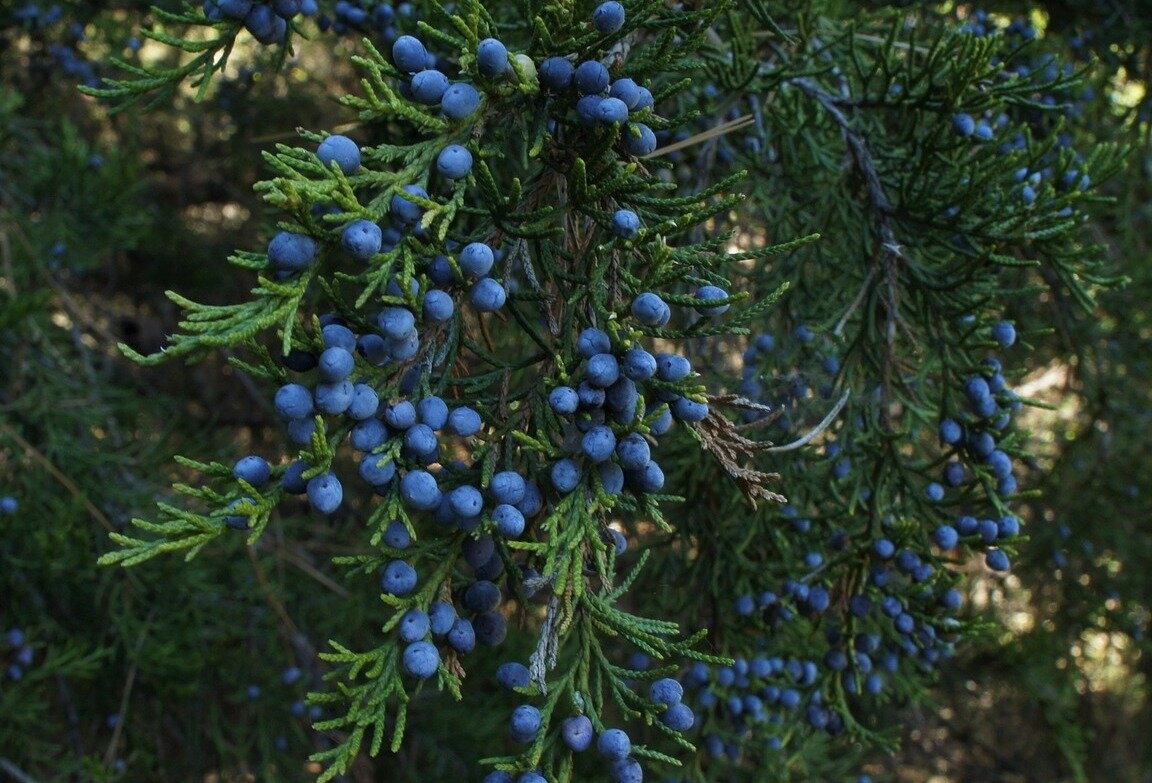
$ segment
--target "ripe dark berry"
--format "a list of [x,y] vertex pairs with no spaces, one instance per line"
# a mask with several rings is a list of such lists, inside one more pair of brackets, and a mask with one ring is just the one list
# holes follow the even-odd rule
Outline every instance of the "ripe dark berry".
[[575,752],[583,752],[591,746],[594,734],[593,726],[589,718],[584,715],[577,715],[565,719],[561,725],[561,737],[568,748]]
[[413,73],[423,70],[427,65],[428,53],[423,44],[419,39],[409,35],[402,35],[395,41],[392,48],[393,60],[398,69],[404,73]]
[[411,470],[401,478],[400,487],[401,497],[407,506],[416,510],[433,510],[440,504],[442,496],[435,478],[432,474],[422,470]]
[[493,278],[486,277],[477,281],[469,291],[468,295],[470,304],[479,312],[494,312],[502,308],[506,301],[507,293],[502,285]]
[[267,461],[258,455],[249,455],[238,460],[233,467],[233,474],[238,478],[258,487],[266,483],[271,478],[271,467]]
[[561,92],[567,89],[572,83],[575,69],[571,62],[565,58],[558,56],[553,56],[544,60],[538,69],[539,80],[545,88],[554,92]]
[[630,239],[635,237],[639,231],[640,227],[640,220],[638,216],[634,211],[626,209],[619,209],[614,213],[612,227],[614,233],[618,236],[624,239]]
[[371,221],[364,219],[358,219],[348,224],[344,229],[341,236],[342,245],[355,259],[368,260],[382,249],[382,232],[379,226]]
[[449,86],[448,78],[440,71],[433,69],[428,69],[414,74],[410,83],[411,96],[418,102],[427,105],[432,105],[440,103]]
[[669,306],[656,294],[651,292],[644,292],[637,296],[633,301],[631,308],[632,315],[643,325],[657,327],[666,325],[672,316]]
[[277,269],[289,272],[299,271],[308,267],[315,257],[316,247],[314,240],[306,235],[285,231],[279,231],[270,241],[267,248],[267,255],[272,266]]
[[631,742],[627,733],[621,729],[612,728],[604,731],[597,740],[597,747],[600,754],[606,758],[614,760],[627,758],[631,751]]
[[606,34],[615,33],[623,27],[625,20],[625,11],[623,5],[615,0],[608,0],[599,5],[593,12],[593,23],[599,33]]
[[575,69],[574,80],[576,86],[581,95],[587,96],[600,95],[608,89],[610,78],[607,68],[597,61],[589,60],[580,63]]
[[495,257],[491,248],[486,244],[479,242],[471,242],[459,252],[458,261],[462,272],[474,278],[480,278],[488,275],[494,265]]
[[516,741],[526,743],[532,741],[541,728],[542,718],[539,709],[532,705],[521,705],[514,710],[510,722],[510,732]]
[[657,146],[657,140],[654,132],[645,123],[634,123],[623,133],[623,144],[628,153],[640,157],[649,155],[655,151]]
[[456,180],[464,178],[470,173],[473,163],[473,156],[467,148],[457,144],[446,146],[437,157],[437,170],[445,177],[451,180]]
[[1009,321],[1000,321],[993,326],[992,331],[992,338],[1002,347],[1008,347],[1014,344],[1016,340],[1016,331],[1014,325]]
[[321,142],[316,153],[321,163],[327,168],[334,161],[344,174],[354,174],[361,164],[361,150],[354,140],[342,135],[330,135]]
[[430,641],[421,640],[410,643],[404,650],[402,658],[403,667],[408,674],[423,679],[427,679],[434,675],[440,664],[439,651]]
[[448,86],[441,98],[441,109],[445,116],[453,120],[462,120],[472,115],[479,106],[481,98],[480,94],[472,85],[462,82],[457,82]]
[[422,639],[430,632],[430,620],[428,614],[419,608],[411,608],[403,615],[397,627],[399,635],[403,641],[410,643]]
[[417,574],[414,568],[404,560],[391,560],[383,569],[381,575],[382,592],[397,596],[406,596],[414,590],[417,582]]
[[482,75],[491,78],[497,77],[509,71],[511,67],[509,62],[507,49],[502,42],[494,38],[487,38],[478,43],[476,58],[478,69]]
[[[713,300],[721,300],[726,299],[730,296],[725,290],[716,286],[708,285],[699,288],[696,292],[696,298],[704,301]],[[695,309],[701,316],[717,316],[726,312],[730,306],[729,304],[719,304],[715,305],[697,305]]]

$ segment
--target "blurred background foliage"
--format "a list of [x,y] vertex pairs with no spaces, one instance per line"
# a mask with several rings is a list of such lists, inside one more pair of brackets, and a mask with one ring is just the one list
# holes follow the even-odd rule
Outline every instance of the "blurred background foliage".
[[[97,569],[110,530],[121,530],[182,476],[171,453],[220,454],[220,460],[283,449],[268,394],[221,359],[145,372],[121,358],[118,341],[147,354],[160,348],[178,316],[162,292],[171,288],[200,301],[237,301],[249,282],[222,261],[232,249],[258,247],[271,219],[250,186],[264,175],[260,150],[296,138],[293,127],[339,131],[350,115],[332,97],[356,86],[348,60],[355,38],[304,24],[308,36],[279,70],[275,52],[241,39],[224,74],[201,103],[185,88],[156,111],[114,113],[75,89],[100,78],[108,55],[156,62],[171,54],[140,35],[146,3],[5,1],[0,4],[0,493],[19,501],[0,523],[0,781],[308,779],[304,757],[333,740],[310,730],[303,695],[323,674],[315,654],[332,635],[350,644],[372,636],[384,614],[371,592],[340,582],[327,560],[342,551],[341,526],[356,524],[352,518],[322,519],[302,507],[280,509],[281,525],[250,552],[235,542],[190,561],[158,559],[136,570]],[[1082,146],[1112,140],[1133,146],[1121,173],[1105,185],[1112,202],[1092,205],[1094,239],[1106,246],[1110,268],[1130,282],[1103,292],[1089,314],[1052,295],[1010,314],[1028,347],[1015,350],[1017,391],[1050,404],[1023,414],[1036,435],[1019,514],[1036,521],[1008,579],[974,578],[966,613],[995,619],[997,631],[962,647],[922,702],[886,704],[905,731],[897,753],[866,753],[857,767],[881,781],[1152,781],[1149,614],[1152,597],[1152,499],[1150,300],[1152,61],[1152,3],[1092,2],[949,4],[812,3],[820,16],[838,22],[864,13],[921,15],[958,24],[1029,22],[1043,50],[1088,71],[1066,128]],[[462,705],[420,697],[400,758],[364,759],[352,780],[469,780],[475,772],[460,751],[501,730],[503,714],[485,712],[483,690],[473,689]],[[723,90],[700,95],[703,128],[729,119]],[[701,152],[719,168],[740,155],[734,133]],[[506,649],[530,649],[532,638],[512,632]]]

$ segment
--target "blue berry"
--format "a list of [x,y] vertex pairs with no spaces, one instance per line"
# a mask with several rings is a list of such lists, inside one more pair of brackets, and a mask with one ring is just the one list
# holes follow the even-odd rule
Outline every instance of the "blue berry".
[[483,426],[483,422],[479,413],[467,406],[462,406],[453,410],[450,415],[446,427],[447,431],[452,434],[463,437],[469,437],[480,432]]
[[604,731],[597,740],[597,748],[601,755],[611,760],[624,759],[631,753],[631,741],[626,732],[621,729],[612,728]]
[[954,446],[963,439],[964,433],[963,428],[953,419],[946,419],[940,422],[940,440],[948,444],[948,446]]
[[1000,549],[992,549],[987,554],[985,560],[987,566],[994,571],[1003,572],[1010,570],[1010,561],[1006,553]]
[[538,75],[540,82],[545,88],[554,92],[561,92],[567,89],[572,83],[575,69],[570,61],[560,56],[553,56],[544,60],[538,68]]
[[[695,295],[697,299],[705,301],[726,299],[730,296],[725,290],[716,286],[708,285],[698,288]],[[698,304],[695,308],[698,313],[703,316],[717,316],[723,314],[729,309],[730,305],[725,303],[706,306]]]
[[242,510],[248,512],[243,514],[226,514],[225,519],[225,524],[229,527],[236,529],[247,529],[249,526],[249,519],[250,515],[255,509],[255,500],[250,497],[242,497],[232,500],[226,507],[226,511],[233,511]]
[[309,501],[314,508],[321,513],[330,514],[338,508],[343,499],[342,485],[334,474],[329,472],[319,474],[308,481],[307,488],[307,493]]
[[623,123],[627,121],[629,113],[628,107],[622,100],[610,96],[600,99],[596,107],[595,114],[596,121],[605,124],[612,124]]
[[610,82],[610,76],[606,67],[597,61],[589,60],[580,63],[575,69],[574,80],[577,89],[581,95],[588,96],[599,95],[607,90]]
[[488,38],[479,42],[476,56],[477,66],[480,73],[490,79],[499,76],[510,70],[510,66],[507,49],[502,42],[494,38]]
[[501,590],[494,582],[487,580],[478,580],[466,589],[463,598],[464,606],[470,611],[479,613],[493,610],[498,606],[502,598]]
[[549,405],[556,414],[567,415],[575,414],[579,404],[579,397],[576,389],[566,386],[561,386],[553,389],[549,394],[548,399]]
[[409,400],[403,400],[389,406],[383,413],[383,418],[386,424],[395,431],[402,431],[408,429],[417,422],[417,413],[416,408]]
[[649,155],[657,149],[657,140],[654,132],[644,123],[634,123],[623,135],[623,143],[627,153],[640,157]]
[[611,353],[601,353],[593,356],[588,359],[586,370],[586,375],[588,383],[595,387],[604,388],[608,387],[615,383],[619,377],[619,365],[617,359]]
[[422,470],[411,470],[401,478],[400,487],[401,497],[406,505],[416,510],[426,511],[435,509],[441,503],[442,495],[435,478],[432,474]]
[[574,490],[579,483],[581,476],[581,471],[575,461],[569,458],[564,458],[553,464],[550,472],[553,486],[562,494],[566,494]]
[[342,380],[331,383],[321,383],[316,386],[314,396],[317,409],[322,412],[331,415],[340,415],[346,412],[351,405],[354,395],[354,388],[352,383],[347,380]]
[[448,86],[440,99],[441,109],[445,116],[453,120],[461,120],[470,116],[478,109],[481,98],[480,94],[472,85],[462,82],[457,82]]
[[634,211],[627,209],[618,209],[613,216],[612,227],[613,233],[624,239],[630,239],[635,237],[639,231],[640,227],[640,220],[638,216]]
[[287,28],[286,20],[275,15],[271,7],[262,3],[253,5],[244,20],[244,27],[261,43],[267,45],[283,41]]
[[382,232],[379,226],[370,220],[358,219],[348,224],[344,229],[341,236],[342,246],[354,257],[361,260],[369,260],[382,249]]
[[634,758],[628,757],[629,758],[617,759],[613,761],[610,769],[610,773],[613,783],[642,783],[643,779],[643,769],[639,762]]
[[577,715],[565,719],[561,725],[561,736],[566,746],[574,752],[582,752],[590,748],[594,735],[594,728],[589,718],[584,715]]
[[405,649],[402,656],[402,665],[408,674],[421,679],[427,679],[433,676],[439,667],[440,660],[439,652],[434,644],[425,640],[411,642]]
[[934,531],[934,540],[939,547],[943,550],[951,550],[957,546],[959,539],[959,535],[956,529],[950,525],[942,525]]
[[622,77],[612,82],[609,91],[610,96],[621,100],[625,105],[629,111],[635,109],[642,96],[641,88],[632,78]]
[[397,520],[394,520],[388,524],[383,536],[384,542],[389,546],[395,549],[406,549],[411,543],[411,535],[404,523]]
[[425,319],[439,324],[450,319],[457,308],[451,294],[434,287],[424,295],[423,311]]
[[644,292],[637,296],[633,301],[631,308],[632,315],[643,325],[657,327],[666,325],[672,316],[669,306],[656,294],[651,292]]
[[577,350],[584,357],[590,359],[597,354],[611,353],[611,339],[607,333],[594,327],[589,327],[581,331],[577,341]]
[[462,271],[473,278],[480,278],[488,275],[494,265],[495,257],[491,248],[482,242],[472,242],[465,246],[459,253],[458,262]]
[[706,418],[709,412],[709,405],[705,402],[699,402],[686,397],[680,397],[671,402],[671,412],[676,419],[686,422],[698,422]]
[[952,121],[953,128],[958,135],[965,136],[970,136],[976,131],[976,123],[974,119],[970,114],[964,113],[959,113],[953,116]]
[[279,231],[270,241],[267,248],[267,254],[270,264],[277,269],[289,272],[299,271],[308,267],[313,261],[316,251],[316,245],[314,240],[306,235],[285,231]]
[[469,291],[468,295],[470,304],[479,312],[495,312],[504,306],[507,297],[507,293],[503,286],[493,278],[485,277],[477,281]]
[[526,489],[526,483],[523,477],[516,471],[509,470],[497,472],[491,477],[488,488],[489,494],[497,504],[517,504],[523,499]]
[[464,178],[470,173],[473,163],[473,156],[467,148],[457,144],[451,144],[444,148],[437,157],[436,167],[440,174],[451,180],[456,180]]
[[1016,340],[1016,331],[1014,325],[1009,321],[1000,321],[993,326],[992,331],[992,338],[1002,347],[1008,347],[1014,344]]
[[421,461],[427,464],[434,460],[439,451],[439,441],[434,431],[428,426],[424,424],[417,424],[406,430],[404,434],[402,454],[407,458]]
[[348,377],[354,369],[354,358],[349,351],[341,347],[332,347],[324,350],[321,354],[318,361],[318,369],[320,377],[325,381],[331,383],[340,381]]
[[417,582],[417,574],[414,568],[404,560],[392,560],[383,568],[381,576],[382,592],[401,597],[409,594],[415,589]]
[[327,167],[334,162],[347,175],[354,174],[361,164],[361,150],[354,140],[342,135],[330,135],[323,140],[318,147],[316,154],[322,164]]
[[650,352],[638,347],[634,347],[625,352],[622,361],[622,371],[627,378],[636,381],[642,381],[652,377],[657,372],[658,366],[656,358]]
[[592,428],[582,436],[581,446],[583,453],[592,461],[598,463],[610,459],[616,447],[616,439],[612,429],[604,425],[599,425]]
[[656,356],[657,376],[661,381],[676,382],[689,377],[692,372],[691,362],[686,357],[669,353],[661,353]]
[[440,396],[430,395],[421,399],[417,406],[417,411],[420,422],[435,430],[441,430],[446,426],[449,416],[449,410],[446,402]]
[[530,673],[527,667],[521,663],[510,661],[501,664],[497,667],[496,674],[496,679],[501,686],[509,690],[527,687],[530,682]]
[[452,604],[444,601],[433,601],[429,607],[430,628],[434,636],[441,637],[446,635],[452,628],[457,618],[456,611]]
[[311,415],[314,409],[312,392],[308,388],[298,384],[287,384],[279,388],[275,396],[274,405],[277,412],[282,418],[290,420],[298,420]]
[[542,725],[542,716],[538,708],[532,705],[520,705],[513,712],[510,723],[510,730],[513,737],[516,741],[525,743],[530,742],[535,738]]
[[397,626],[398,632],[403,641],[410,643],[424,638],[430,632],[430,620],[428,614],[419,608],[411,608],[403,615]]
[[429,105],[439,104],[449,87],[449,82],[446,75],[436,69],[429,69],[414,74],[410,83],[410,91],[413,99],[422,104]]
[[271,467],[267,461],[258,455],[249,455],[240,459],[234,464],[233,473],[237,478],[245,481],[254,486],[260,486],[266,483],[271,478]]
[[427,65],[428,53],[421,40],[409,35],[402,35],[395,41],[392,48],[393,60],[398,69],[404,73],[413,73],[423,70]]
[[354,450],[365,452],[373,452],[388,440],[389,434],[385,425],[380,420],[373,418],[367,418],[357,423],[349,433],[349,441]]
[[458,618],[453,624],[447,635],[448,644],[459,653],[464,654],[470,652],[475,648],[476,640],[475,632],[472,624],[469,620],[462,618]]
[[663,723],[670,728],[676,731],[685,732],[691,729],[695,723],[695,715],[691,708],[686,704],[681,702],[670,705],[661,715],[660,718]]
[[653,682],[649,688],[649,698],[655,703],[664,705],[668,707],[680,703],[683,697],[683,687],[677,680],[670,678],[662,678]]
[[625,20],[625,13],[623,5],[615,0],[607,0],[596,7],[592,15],[594,27],[602,34],[609,34],[617,32],[623,27]]
[[[412,226],[419,222],[423,213],[423,207],[398,192],[393,197],[390,203],[390,212],[394,219],[403,226]],[[428,195],[427,191],[419,185],[407,185],[402,188],[403,193],[415,197],[427,199]]]
[[483,509],[483,497],[479,489],[473,486],[465,484],[455,488],[448,493],[447,498],[451,508],[459,516],[466,519],[478,516]]
[[285,492],[298,495],[303,494],[307,491],[307,482],[303,479],[302,474],[312,466],[301,460],[296,460],[289,464],[281,478],[281,485]]

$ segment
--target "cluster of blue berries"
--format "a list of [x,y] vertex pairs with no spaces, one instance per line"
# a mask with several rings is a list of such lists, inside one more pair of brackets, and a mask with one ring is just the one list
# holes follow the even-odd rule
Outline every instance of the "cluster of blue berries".
[[585,467],[594,466],[600,485],[608,495],[618,494],[627,486],[637,492],[657,493],[664,485],[664,473],[651,455],[651,439],[668,432],[674,421],[699,422],[708,414],[708,405],[682,393],[694,374],[688,358],[667,352],[654,355],[637,345],[621,350],[603,330],[590,327],[581,332],[577,345],[582,361],[582,376],[577,385],[557,385],[548,394],[550,409],[572,423],[572,437],[567,439],[574,454],[556,461],[550,470],[553,487],[563,495],[574,491],[586,475]]
[[83,24],[75,22],[59,25],[64,19],[64,9],[58,2],[45,7],[33,0],[29,0],[13,9],[11,18],[43,45],[34,55],[29,69],[47,78],[54,72],[59,72],[85,86],[96,87],[100,82],[98,64],[90,60],[79,45],[87,39]]
[[242,22],[245,28],[256,40],[265,45],[283,43],[286,38],[289,22],[298,15],[311,16],[317,14],[318,8],[316,0],[271,0],[265,3],[258,0],[204,0],[202,7],[203,12],[210,21],[218,21],[228,19]]
[[[819,340],[817,333],[804,323],[794,326],[789,339],[778,340],[773,334],[761,334],[752,339],[743,353],[741,379],[735,390],[743,397],[769,409],[747,409],[741,414],[745,422],[769,419],[773,431],[783,437],[791,435],[810,423],[814,412],[819,410],[814,402],[830,400],[841,365],[837,349],[829,340]],[[838,478],[846,474],[852,465],[846,456],[837,460],[834,472]]]
[[21,628],[13,627],[4,633],[0,640],[0,649],[4,649],[3,657],[8,661],[4,671],[6,677],[13,681],[20,681],[27,670],[33,663],[35,656],[34,648],[29,643],[25,632]]
[[[1074,74],[1076,69],[1072,62],[1061,64],[1055,55],[1023,45],[1037,38],[1037,32],[1030,20],[1020,17],[1014,19],[1005,27],[999,28],[983,10],[974,10],[961,30],[968,34],[981,37],[1001,35],[1004,41],[1002,78],[1023,81],[1031,80],[1037,82],[1037,91],[1033,98],[1034,104],[1047,108],[1019,109],[1016,118],[1029,126],[1033,140],[1055,136],[1056,144],[1046,155],[1044,165],[1031,168],[1021,168],[1014,172],[1013,181],[1017,199],[1028,207],[1036,201],[1043,183],[1050,182],[1055,189],[1066,191],[1086,190],[1091,184],[1090,179],[1075,168],[1061,163],[1059,152],[1071,146],[1071,135],[1061,128],[1063,120],[1076,118],[1084,106],[1096,97],[1092,87],[1061,87],[1058,80]],[[959,113],[953,116],[953,128],[958,135],[984,142],[997,141],[1000,154],[1027,150],[1032,142],[1018,122],[1014,133],[1007,135],[1001,132],[1013,123],[1007,113],[977,117],[967,113]],[[1065,207],[1063,213],[1071,215],[1071,207]],[[1040,90],[1041,85],[1057,85]],[[1073,157],[1079,161],[1082,156],[1077,153]],[[1032,57],[1021,56],[1021,50]]]
[[19,501],[15,496],[5,495],[0,497],[0,514],[9,515],[15,514],[19,509]]

